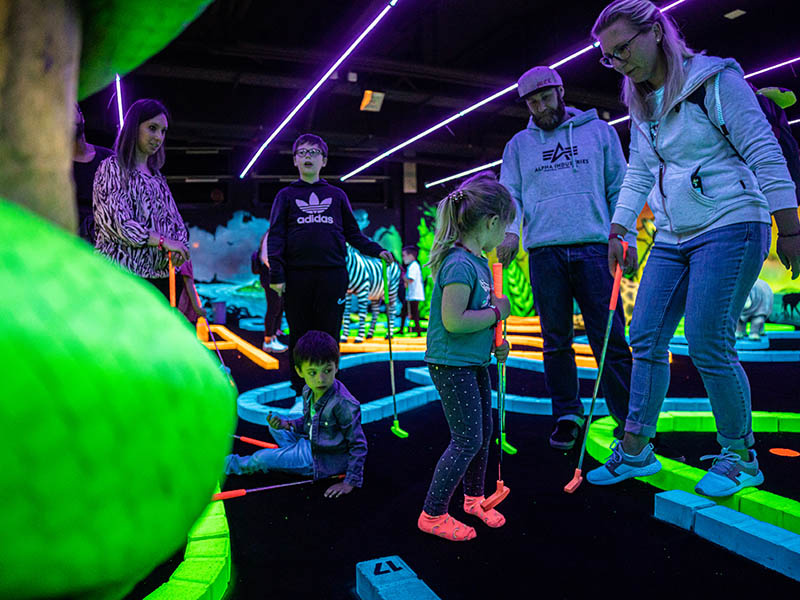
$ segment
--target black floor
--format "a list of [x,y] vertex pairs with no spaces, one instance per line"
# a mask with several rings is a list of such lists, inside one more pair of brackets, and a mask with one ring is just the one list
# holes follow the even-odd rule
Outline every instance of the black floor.
[[[323,498],[325,483],[264,492],[226,501],[234,566],[228,598],[245,599],[320,598],[353,600],[356,562],[397,554],[443,599],[524,598],[541,594],[550,598],[617,597],[634,594],[655,598],[678,594],[687,597],[737,597],[759,593],[798,595],[800,584],[652,517],[655,488],[633,480],[607,489],[584,483],[573,496],[561,491],[572,475],[576,457],[551,451],[546,441],[551,427],[549,417],[508,414],[508,438],[520,453],[504,457],[503,476],[512,493],[498,508],[507,516],[507,526],[493,531],[463,514],[457,498],[451,503],[451,514],[476,526],[478,539],[465,543],[451,543],[419,532],[415,526],[436,460],[450,439],[440,405],[430,404],[400,416],[400,424],[411,436],[403,441],[390,433],[390,419],[364,425],[369,445],[364,488],[336,500]],[[753,387],[754,409],[800,411],[800,367],[764,363],[746,366]],[[800,460],[777,457],[767,451],[777,445],[800,450],[800,435],[758,435],[756,448],[767,479],[762,489],[800,499]],[[340,378],[361,402],[389,395],[388,364],[375,363],[341,371]],[[286,378],[286,364],[280,372],[265,372],[229,352],[223,353],[241,391]],[[688,464],[699,465],[699,456],[717,449],[713,434],[666,434],[663,440],[685,452]],[[675,359],[670,396],[704,395],[699,378],[689,362]],[[542,375],[509,368],[508,392],[544,396]],[[291,481],[293,477],[271,474],[229,478],[223,488],[255,487]],[[170,565],[162,565],[166,577],[155,571],[129,598],[141,597],[167,579]],[[266,439],[266,429],[240,420],[238,433]],[[493,452],[487,477],[487,494],[494,490],[497,458]],[[253,447],[236,442],[235,452],[250,453]],[[588,456],[584,472],[598,464]],[[397,363],[399,372],[413,363]],[[241,332],[255,342],[259,335]],[[400,390],[410,386],[398,378]],[[591,381],[583,384],[591,395]]]

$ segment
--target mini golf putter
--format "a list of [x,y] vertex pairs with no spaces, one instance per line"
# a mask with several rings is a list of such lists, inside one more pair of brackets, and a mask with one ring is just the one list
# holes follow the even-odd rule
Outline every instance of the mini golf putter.
[[[510,489],[504,485],[502,477],[502,457],[507,445],[515,454],[516,450],[505,441],[504,423],[505,369],[505,363],[498,362],[498,411],[500,422],[500,431],[501,449],[498,460],[498,477],[496,491],[488,498],[481,502],[481,508],[485,511],[492,509],[503,501],[510,494]],[[501,263],[493,263],[492,268],[494,296],[498,297],[502,296],[503,275]],[[503,331],[499,326],[499,321],[495,327],[495,346],[501,345],[504,337],[505,321]]]
[[390,377],[394,415],[393,424],[390,429],[393,434],[402,439],[409,437],[409,433],[400,428],[397,410],[395,381],[394,374],[394,367],[392,349],[392,334],[393,324],[391,320],[389,305],[388,266],[386,260],[381,259],[382,263],[384,290],[384,298],[387,314],[387,338],[389,350]]
[[[609,315],[602,349],[601,358],[597,368],[597,372],[589,414],[585,423],[579,459],[577,467],[574,472],[572,479],[565,485],[564,490],[567,493],[574,493],[583,482],[582,469],[582,465],[585,453],[587,439],[603,369],[606,352],[612,326],[614,313],[616,309],[622,275],[622,269],[619,263],[617,263],[611,297],[609,304]],[[623,261],[627,258],[628,242],[621,240],[623,248]]]

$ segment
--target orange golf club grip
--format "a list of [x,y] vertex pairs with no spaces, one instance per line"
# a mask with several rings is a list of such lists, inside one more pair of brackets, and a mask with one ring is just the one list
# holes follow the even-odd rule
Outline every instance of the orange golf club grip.
[[212,501],[222,500],[246,495],[246,490],[242,488],[243,489],[239,489],[223,492],[217,493],[212,496]]
[[169,287],[169,298],[170,306],[176,307],[176,285],[174,267],[173,269],[172,253],[170,250],[168,253]]
[[[502,271],[503,267],[501,263],[494,263],[492,266],[493,281],[494,295],[497,297],[502,297],[503,293],[503,276]],[[495,346],[500,346],[503,342],[503,338],[502,327],[499,322],[495,326]]]
[[[612,312],[616,310],[619,292],[623,272],[619,262],[616,267],[609,309]],[[623,248],[623,261],[626,259],[628,247],[628,242],[624,241],[621,241]]]

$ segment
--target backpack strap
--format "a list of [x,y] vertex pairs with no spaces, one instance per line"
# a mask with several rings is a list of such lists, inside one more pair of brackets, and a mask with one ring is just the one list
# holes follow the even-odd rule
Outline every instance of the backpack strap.
[[714,77],[714,88],[716,112],[716,120],[712,119],[705,104],[705,99],[708,92],[708,83],[706,82],[696,88],[684,101],[697,105],[703,112],[709,120],[722,134],[733,150],[735,154],[742,162],[746,162],[733,143],[730,138],[730,133],[725,123],[720,100],[719,86],[720,74],[718,71]]

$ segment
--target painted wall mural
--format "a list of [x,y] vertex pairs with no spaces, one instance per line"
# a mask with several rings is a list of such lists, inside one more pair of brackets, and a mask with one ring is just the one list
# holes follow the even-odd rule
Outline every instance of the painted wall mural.
[[[268,219],[254,216],[249,211],[239,210],[234,213],[226,223],[216,227],[213,232],[198,226],[190,226],[190,241],[198,290],[208,302],[226,302],[229,314],[247,317],[262,317],[265,311],[264,294],[257,276],[250,272],[250,255],[257,249],[261,237],[270,225]],[[367,235],[392,252],[399,261],[403,245],[416,243],[419,248],[419,261],[423,268],[426,300],[420,306],[421,316],[427,319],[434,281],[429,269],[425,267],[434,237],[436,203],[423,203],[409,214],[408,239],[403,240],[396,224],[386,224],[376,227],[372,226],[369,210],[356,207],[354,214],[361,228]],[[777,233],[773,225],[773,237],[771,250],[759,277],[769,285],[774,295],[773,307],[767,322],[800,325],[800,279],[792,282],[790,273],[780,263],[775,252]],[[511,300],[513,316],[534,316],[535,312],[529,280],[528,254],[520,249],[516,258],[505,272],[504,292]],[[655,231],[652,214],[646,206],[637,224],[639,233],[637,243],[640,267],[634,275],[623,280],[622,297],[626,318],[629,324],[640,280],[654,241]],[[493,252],[489,257],[490,262],[496,261],[496,257]],[[575,313],[579,316],[579,309],[575,305]]]

